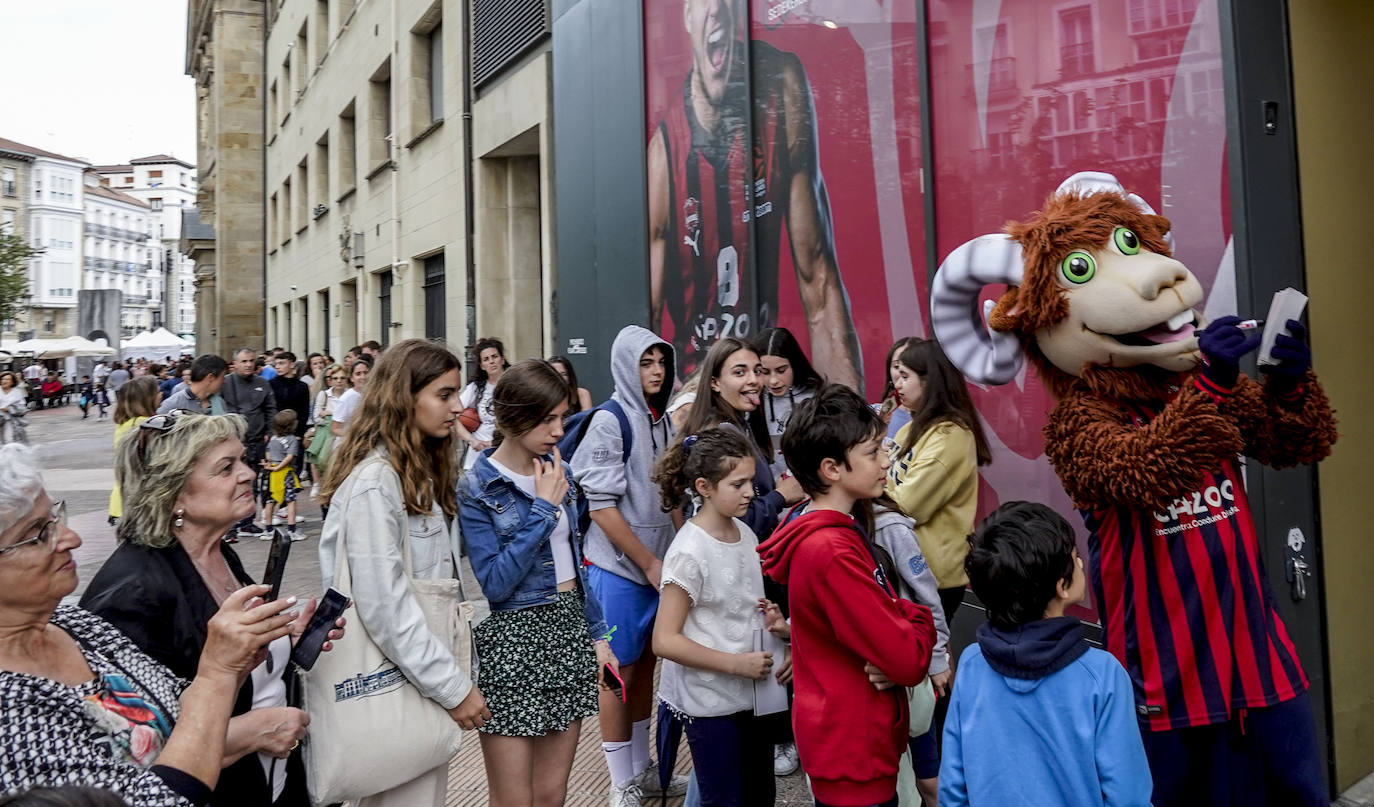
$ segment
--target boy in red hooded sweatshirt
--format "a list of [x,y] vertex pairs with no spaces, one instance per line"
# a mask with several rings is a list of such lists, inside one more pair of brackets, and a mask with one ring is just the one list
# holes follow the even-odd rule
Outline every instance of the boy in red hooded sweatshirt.
[[907,746],[909,716],[904,688],[918,683],[926,676],[936,635],[929,608],[898,598],[861,526],[851,513],[883,492],[889,460],[881,444],[886,427],[861,396],[846,387],[832,383],[794,410],[781,442],[788,467],[811,499],[791,511],[771,537],[758,547],[765,574],[789,588],[794,690],[793,723],[802,766],[809,776],[817,807],[895,807],[899,759]]

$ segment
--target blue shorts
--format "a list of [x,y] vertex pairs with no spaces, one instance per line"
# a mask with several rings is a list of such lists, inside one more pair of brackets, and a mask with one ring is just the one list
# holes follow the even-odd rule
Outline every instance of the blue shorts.
[[627,665],[636,662],[647,648],[651,648],[652,631],[659,603],[659,592],[651,586],[634,582],[592,564],[586,569],[590,592],[601,604],[605,620],[612,630],[610,646],[620,664]]

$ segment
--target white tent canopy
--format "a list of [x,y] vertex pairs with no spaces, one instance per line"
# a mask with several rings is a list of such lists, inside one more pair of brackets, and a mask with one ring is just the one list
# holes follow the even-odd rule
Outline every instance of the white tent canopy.
[[6,351],[17,354],[32,354],[34,358],[45,359],[65,358],[75,356],[110,356],[116,353],[115,349],[77,336],[55,339],[31,339],[3,346]]
[[120,353],[122,358],[127,359],[142,358],[150,360],[179,355],[188,345],[184,340],[164,328],[159,328],[153,331],[142,332],[127,340],[122,340]]

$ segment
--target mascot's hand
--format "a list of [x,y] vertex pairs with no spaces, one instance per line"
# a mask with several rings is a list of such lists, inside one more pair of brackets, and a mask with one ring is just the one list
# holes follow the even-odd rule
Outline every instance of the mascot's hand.
[[1278,364],[1262,366],[1261,370],[1269,376],[1271,385],[1276,393],[1281,395],[1291,393],[1304,380],[1312,362],[1311,351],[1306,342],[1306,329],[1299,321],[1290,319],[1285,323],[1290,335],[1279,333],[1269,354]]
[[1226,316],[1213,321],[1203,332],[1199,338],[1199,347],[1206,359],[1203,375],[1220,389],[1231,390],[1238,380],[1240,358],[1258,348],[1263,335],[1257,332],[1249,333],[1237,327],[1241,319],[1236,316]]

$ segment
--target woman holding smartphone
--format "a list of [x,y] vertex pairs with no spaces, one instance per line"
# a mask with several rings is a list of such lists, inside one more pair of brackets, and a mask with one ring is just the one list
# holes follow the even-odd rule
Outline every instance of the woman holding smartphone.
[[568,403],[568,387],[555,368],[544,360],[526,360],[505,371],[492,392],[498,445],[481,451],[459,486],[459,519],[474,573],[490,603],[491,615],[474,629],[479,665],[479,683],[492,717],[479,729],[492,806],[563,805],[582,719],[598,712],[598,678],[618,680],[618,663],[608,644],[609,630],[596,597],[588,596],[580,527],[588,508],[557,448]]
[[[408,339],[390,347],[378,362],[344,439],[334,453],[319,498],[327,505],[336,495],[344,506],[331,508],[320,539],[320,564],[325,588],[330,588],[341,541],[347,554],[356,613],[370,637],[422,695],[438,703],[464,729],[478,728],[489,714],[482,694],[455,660],[447,640],[432,634],[409,580],[451,578],[458,573],[447,521],[457,513],[452,427],[461,409],[457,398],[461,383],[458,358],[442,345],[421,339]],[[439,807],[445,803],[448,765],[441,765],[405,784],[361,799],[358,807]],[[404,565],[405,543],[410,544],[410,569]]]

